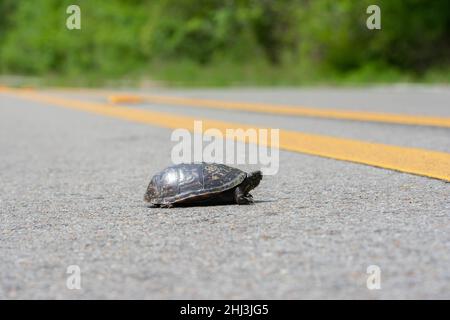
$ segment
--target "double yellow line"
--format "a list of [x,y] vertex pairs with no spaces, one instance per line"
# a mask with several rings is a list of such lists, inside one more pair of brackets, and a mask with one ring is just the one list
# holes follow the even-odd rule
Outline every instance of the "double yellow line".
[[[280,137],[279,148],[285,150],[358,163],[444,180],[450,182],[450,154],[446,153],[416,148],[410,148],[334,137],[323,135],[311,134],[285,130],[280,130]],[[113,106],[106,104],[86,102],[43,94],[34,91],[5,89],[3,91],[11,93],[22,98],[55,106],[84,111],[102,115],[171,129],[184,128],[193,131],[194,122],[195,118],[122,106]],[[262,129],[244,124],[226,122],[202,118],[204,131],[211,128],[219,129],[222,135],[226,136],[226,129]],[[271,146],[270,140],[266,146]]]
[[216,109],[253,112],[292,116],[299,116],[346,120],[389,123],[396,124],[445,127],[450,128],[450,118],[443,117],[420,116],[401,114],[372,112],[317,108],[276,104],[254,103],[192,98],[167,96],[153,95],[113,94],[108,97],[109,101],[113,103],[133,103],[148,102],[152,103]]

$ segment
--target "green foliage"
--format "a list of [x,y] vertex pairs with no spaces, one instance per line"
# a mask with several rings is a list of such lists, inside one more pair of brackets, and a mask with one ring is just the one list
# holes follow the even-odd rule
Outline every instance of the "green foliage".
[[[450,63],[450,2],[446,0],[377,0],[283,0],[96,0],[0,0],[0,73],[72,78],[78,82],[125,77],[143,77],[187,84],[298,84],[323,79],[353,81],[378,81],[426,79],[449,79],[439,74],[439,69],[447,73]],[[82,12],[82,29],[69,31],[65,26],[67,16],[66,9],[69,4],[79,4]],[[382,30],[368,30],[366,26],[366,9],[371,3],[381,6]],[[428,69],[433,75],[427,76]]]
[[[304,40],[303,47],[306,57],[311,57],[324,66],[343,71],[349,71],[360,68],[369,63],[377,63],[415,72],[420,72],[437,63],[449,63],[450,51],[450,2],[445,0],[432,1],[418,0],[365,0],[355,1],[351,0],[329,1],[322,0],[312,2],[303,8],[300,26]],[[366,28],[366,7],[376,2],[381,8],[382,12],[381,16],[382,30],[370,30]]]

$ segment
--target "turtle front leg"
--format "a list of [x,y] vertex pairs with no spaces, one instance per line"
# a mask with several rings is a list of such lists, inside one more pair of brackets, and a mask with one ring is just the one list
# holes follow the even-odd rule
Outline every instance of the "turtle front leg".
[[240,186],[235,188],[234,197],[236,203],[240,205],[252,204],[253,202],[253,198],[251,194],[247,193],[246,194],[244,189]]

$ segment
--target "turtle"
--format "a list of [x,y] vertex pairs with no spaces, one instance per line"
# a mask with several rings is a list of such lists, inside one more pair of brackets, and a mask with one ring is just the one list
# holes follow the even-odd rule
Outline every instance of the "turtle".
[[258,186],[263,176],[261,171],[256,171],[249,173],[240,170],[223,164],[211,163],[186,163],[170,166],[152,177],[143,199],[154,207],[165,207],[182,206],[203,205],[236,204],[240,205],[253,203],[253,199],[249,192]]

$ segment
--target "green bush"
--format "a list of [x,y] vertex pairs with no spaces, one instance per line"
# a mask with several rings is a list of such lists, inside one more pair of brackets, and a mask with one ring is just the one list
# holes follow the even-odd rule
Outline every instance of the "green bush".
[[[323,77],[348,78],[360,74],[362,79],[384,78],[373,74],[386,71],[386,79],[395,79],[394,75],[407,74],[409,79],[420,77],[430,70],[448,70],[450,53],[450,2],[446,0],[379,0],[375,3],[370,0],[284,0],[132,0],[20,0],[0,0],[0,73],[79,78],[117,78],[132,75],[176,79],[177,74],[171,70],[178,64],[185,70],[191,70],[192,77],[223,78],[216,83],[243,82],[262,82],[258,77],[270,76],[280,83],[296,83]],[[82,29],[69,31],[65,26],[67,15],[65,11],[69,4],[78,4],[82,11]],[[371,4],[378,4],[382,11],[382,30],[368,30],[366,26],[366,7]],[[190,82],[185,75],[178,75],[184,82]]]

